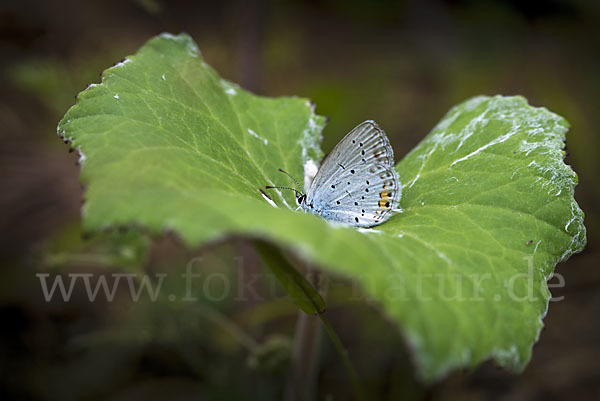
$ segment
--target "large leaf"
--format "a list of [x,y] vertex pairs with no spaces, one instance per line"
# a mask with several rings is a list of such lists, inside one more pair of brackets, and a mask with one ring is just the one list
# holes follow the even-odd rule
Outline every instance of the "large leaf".
[[508,369],[521,370],[530,358],[532,346],[540,332],[549,297],[546,281],[556,264],[583,248],[586,239],[582,213],[573,198],[576,174],[562,162],[566,121],[545,109],[530,107],[522,97],[476,97],[452,109],[426,139],[397,166],[404,187],[400,206],[405,210],[371,231],[335,226],[313,215],[295,212],[292,192],[274,196],[278,209],[263,199],[257,188],[287,181],[276,169],[282,168],[301,178],[320,159],[319,136],[324,120],[314,114],[307,100],[296,98],[271,99],[255,96],[218,77],[203,61],[192,40],[186,36],[163,35],[148,42],[138,53],[104,72],[102,83],[82,92],[59,126],[59,133],[71,141],[83,155],[82,181],[87,185],[84,224],[88,230],[135,223],[157,233],[172,229],[191,245],[196,246],[234,233],[267,239],[297,252],[332,272],[352,278],[383,307],[384,312],[399,326],[411,345],[421,377],[431,380],[458,366],[473,366],[491,356]]

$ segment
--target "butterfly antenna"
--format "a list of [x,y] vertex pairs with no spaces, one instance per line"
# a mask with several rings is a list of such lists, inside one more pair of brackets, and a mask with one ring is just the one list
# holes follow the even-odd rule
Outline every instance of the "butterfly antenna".
[[295,192],[296,193],[296,197],[298,197],[302,196],[302,193],[299,191],[293,188],[288,187],[276,186],[266,186],[265,189],[282,189],[291,190]]
[[280,168],[278,170],[283,173],[285,174],[292,179],[301,191],[302,194],[305,193],[304,189],[300,185],[296,179],[290,174]]

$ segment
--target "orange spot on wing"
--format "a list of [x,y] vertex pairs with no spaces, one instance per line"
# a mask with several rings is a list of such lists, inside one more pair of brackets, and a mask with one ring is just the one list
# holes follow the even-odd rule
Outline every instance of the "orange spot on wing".
[[379,207],[382,208],[389,208],[390,206],[390,205],[389,201],[385,200],[380,200],[379,203]]

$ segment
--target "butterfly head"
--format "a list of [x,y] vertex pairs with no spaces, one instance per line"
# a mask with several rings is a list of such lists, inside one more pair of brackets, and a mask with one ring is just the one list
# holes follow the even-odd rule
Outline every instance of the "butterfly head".
[[300,206],[304,203],[306,202],[306,194],[301,193],[297,193],[296,196],[296,200],[298,205]]
[[305,209],[307,200],[307,196],[302,187],[298,183],[296,179],[288,173],[281,169],[279,171],[289,176],[294,182],[298,186],[299,190],[292,188],[288,187],[276,186],[266,186],[266,189],[282,189],[291,190],[295,192],[297,205]]

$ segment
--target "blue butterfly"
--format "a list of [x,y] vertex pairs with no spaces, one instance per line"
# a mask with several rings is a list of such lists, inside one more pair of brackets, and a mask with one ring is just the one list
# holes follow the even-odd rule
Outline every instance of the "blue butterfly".
[[385,133],[374,121],[369,120],[360,124],[347,134],[334,148],[323,162],[306,193],[291,175],[280,169],[284,173],[294,180],[300,191],[293,188],[274,186],[267,186],[266,189],[281,188],[295,191],[297,203],[302,210],[320,216],[329,221],[360,227],[371,227],[385,222],[397,207],[401,197],[401,188],[398,175],[394,168],[394,159],[393,150]]

